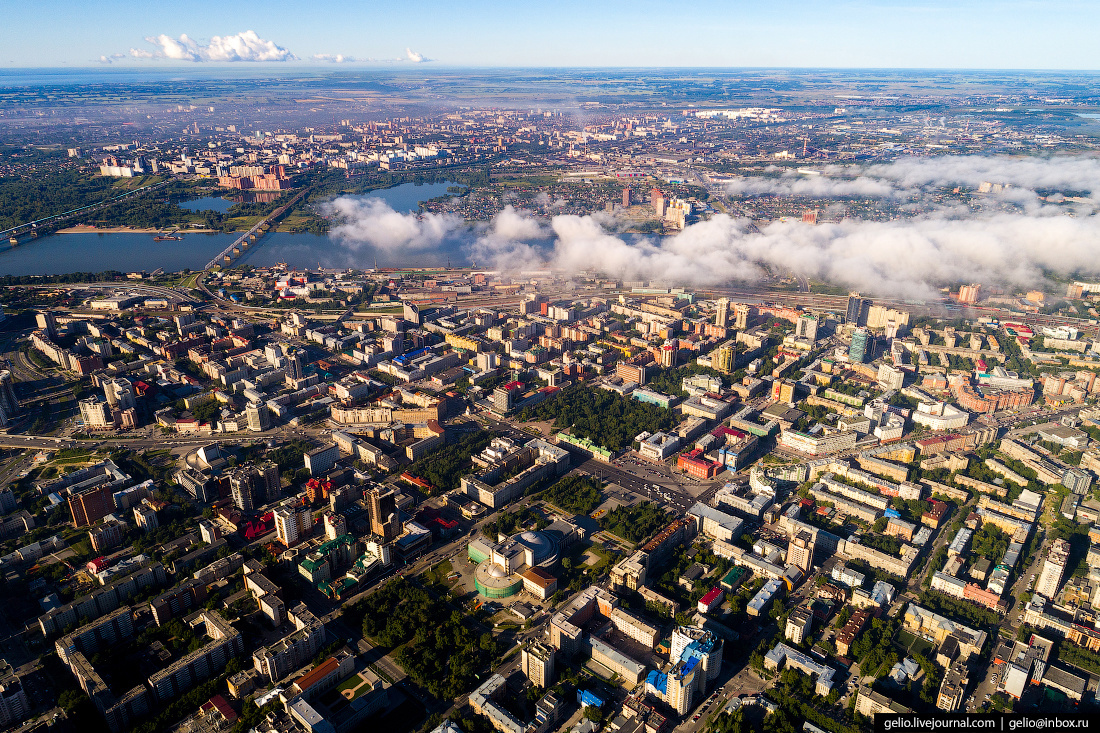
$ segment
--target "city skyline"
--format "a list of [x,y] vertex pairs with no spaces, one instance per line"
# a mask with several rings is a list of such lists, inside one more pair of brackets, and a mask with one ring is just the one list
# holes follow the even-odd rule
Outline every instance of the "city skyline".
[[[414,3],[380,14],[354,3],[333,2],[324,17],[302,19],[301,10],[286,3],[215,5],[206,0],[151,9],[128,1],[92,7],[64,0],[12,8],[6,12],[3,68],[80,67],[101,65],[162,66],[193,64],[266,63],[309,66],[424,64],[463,67],[564,67],[937,68],[1090,70],[1100,68],[1100,56],[1087,31],[1100,20],[1100,9],[1086,2],[1071,3],[1055,16],[1041,3],[985,0],[971,3],[846,2],[825,7],[799,0],[788,0],[763,7],[702,2],[674,12],[653,2],[583,5],[572,0],[547,7],[506,6],[487,0],[456,7],[432,2]],[[46,27],[40,22],[44,14],[61,20]]]

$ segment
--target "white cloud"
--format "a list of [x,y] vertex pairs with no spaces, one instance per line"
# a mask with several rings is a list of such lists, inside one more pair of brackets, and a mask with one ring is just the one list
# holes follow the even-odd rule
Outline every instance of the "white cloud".
[[432,61],[432,59],[427,58],[422,54],[407,47],[406,50],[406,55],[404,60],[414,63],[423,63]]
[[331,63],[353,63],[358,61],[358,59],[354,57],[341,54],[314,54],[311,58],[315,61]]
[[451,215],[425,214],[421,217],[396,212],[381,199],[370,197],[340,197],[324,205],[324,213],[342,223],[332,230],[332,235],[340,242],[354,249],[359,249],[365,245],[396,254],[404,252],[429,250],[440,246],[448,236],[464,228],[465,224],[461,217]]
[[[333,232],[356,256],[366,245],[396,256],[406,253],[468,256],[480,265],[510,272],[548,268],[567,272],[598,271],[612,277],[691,286],[711,286],[756,280],[768,273],[792,273],[878,295],[918,298],[936,297],[939,287],[963,281],[1026,288],[1042,284],[1046,273],[1100,275],[1096,244],[1100,239],[1100,213],[1033,202],[1016,212],[987,208],[921,206],[925,214],[883,222],[852,219],[817,225],[781,220],[754,228],[749,221],[720,214],[666,238],[618,234],[620,223],[602,214],[587,216],[557,215],[547,219],[507,206],[489,222],[472,227],[456,216],[399,214],[380,200],[344,197],[331,203],[328,210],[340,222]],[[923,186],[966,185],[983,180],[1010,182],[1035,196],[1029,186],[1100,192],[1100,161],[1089,159],[1043,159],[990,167],[979,161],[917,161],[888,166],[862,183],[853,175],[833,183],[868,185],[897,180],[898,190],[922,192]],[[784,181],[789,192],[798,180]]]
[[146,37],[146,41],[157,47],[156,51],[133,48],[129,51],[132,57],[142,59],[161,59],[192,62],[275,62],[290,61],[298,59],[290,51],[268,40],[262,39],[252,29],[228,36],[213,36],[208,44],[201,44],[183,33],[178,39],[164,34]]
[[1100,203],[1100,158],[1093,156],[1010,157],[1006,156],[937,156],[933,157],[912,157],[865,167],[850,165],[827,165],[818,170],[819,175],[804,175],[769,167],[765,176],[735,178],[724,185],[727,193],[740,196],[772,195],[814,198],[889,198],[923,203],[912,208],[929,209],[929,193],[956,186],[975,192],[983,182],[1005,184],[1005,188],[987,199],[975,200],[979,205],[998,201],[1015,203],[1030,211],[1042,207],[1036,190],[1050,190],[1091,194],[1092,201],[1075,203],[1078,209],[1084,208],[1086,214]]

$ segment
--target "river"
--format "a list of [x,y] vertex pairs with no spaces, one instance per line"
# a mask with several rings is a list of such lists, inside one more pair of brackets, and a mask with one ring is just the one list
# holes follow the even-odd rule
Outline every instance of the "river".
[[[125,233],[74,233],[53,235],[32,239],[23,239],[17,247],[0,244],[0,275],[49,275],[76,272],[98,272],[106,270],[139,271],[199,269],[235,240],[240,234],[185,234],[182,240],[155,242],[151,234]],[[325,235],[279,233],[268,234],[238,262],[264,267],[282,262],[294,267],[374,267],[374,253],[350,248]],[[417,185],[410,183],[372,192],[365,195],[382,199],[398,212],[416,212],[421,201],[445,195],[453,181],[433,184]],[[378,265],[413,264],[406,262],[392,262],[379,258]]]

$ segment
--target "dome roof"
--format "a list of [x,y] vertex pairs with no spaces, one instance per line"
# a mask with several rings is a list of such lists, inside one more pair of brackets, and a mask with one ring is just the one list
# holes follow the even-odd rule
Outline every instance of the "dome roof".
[[556,554],[558,550],[559,542],[546,533],[539,531],[526,531],[516,535],[515,539],[520,543],[531,550],[535,565],[539,564],[548,558]]
[[494,563],[489,566],[487,570],[489,575],[494,578],[501,578],[505,577],[505,573],[503,568],[499,565]]

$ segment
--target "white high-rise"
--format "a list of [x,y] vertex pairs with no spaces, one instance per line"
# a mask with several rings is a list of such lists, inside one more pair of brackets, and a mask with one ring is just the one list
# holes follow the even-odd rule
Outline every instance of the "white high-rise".
[[1036,593],[1050,600],[1054,599],[1061,585],[1070,553],[1070,544],[1065,539],[1057,539],[1052,544],[1035,589]]

